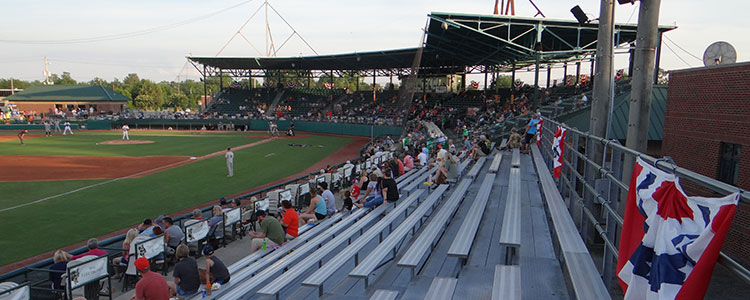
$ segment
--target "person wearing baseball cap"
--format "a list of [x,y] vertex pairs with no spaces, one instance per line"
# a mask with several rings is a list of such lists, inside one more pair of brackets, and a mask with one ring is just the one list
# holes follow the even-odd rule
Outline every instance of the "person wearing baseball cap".
[[228,270],[224,263],[220,259],[214,255],[214,248],[210,245],[206,245],[204,249],[203,248],[203,253],[206,257],[206,270],[199,269],[199,273],[201,277],[201,282],[209,281],[213,284],[214,283],[224,284],[228,283],[230,279],[230,275]]
[[141,274],[141,279],[137,282],[135,295],[130,300],[169,300],[169,288],[163,276],[157,273],[149,271],[149,261],[144,257],[140,257],[133,262],[137,272]]

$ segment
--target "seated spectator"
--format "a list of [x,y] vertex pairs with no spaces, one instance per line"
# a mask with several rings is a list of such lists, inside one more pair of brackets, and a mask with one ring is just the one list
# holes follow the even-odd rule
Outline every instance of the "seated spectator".
[[282,227],[284,227],[286,240],[291,240],[297,237],[298,235],[299,221],[299,217],[297,213],[293,208],[291,202],[288,200],[284,200],[281,202],[282,212],[277,218],[279,218],[281,222]]
[[59,290],[63,290],[64,288],[62,285],[62,275],[66,272],[69,255],[68,253],[62,250],[57,250],[53,256],[53,260],[54,264],[50,267],[49,280],[51,284],[52,289]]
[[424,147],[421,152],[417,155],[419,162],[422,167],[426,166],[429,158],[428,156],[428,152],[429,152],[428,148]]
[[455,181],[458,175],[458,171],[457,162],[456,158],[448,152],[438,152],[437,162],[439,163],[439,167],[435,174],[430,176],[427,183],[430,185],[434,183],[437,184],[445,184],[448,180]]
[[[370,181],[368,185],[367,192],[364,198],[354,205],[360,208],[365,207],[372,207],[382,204],[385,198],[385,195],[382,191],[381,183],[382,179],[378,178],[376,174],[370,174]],[[388,168],[388,174],[390,171]]]
[[406,172],[404,163],[403,162],[400,158],[396,157],[394,157],[395,162],[396,161],[398,168],[398,172],[399,176],[403,175]]
[[226,266],[218,257],[214,256],[214,250],[209,244],[203,249],[203,253],[206,257],[205,266],[206,264],[206,269],[200,269],[199,267],[200,282],[208,282],[212,284],[214,283],[225,284],[230,281],[230,275],[228,270]]
[[[351,211],[353,207],[353,202],[351,192],[347,190],[344,190],[342,200],[343,198],[343,205],[341,209],[342,211],[347,210],[347,211]],[[359,187],[355,185],[354,187],[358,188]]]
[[212,208],[212,212],[213,216],[209,219],[208,223],[209,231],[209,242],[214,248],[218,248],[218,239],[220,239],[224,236],[224,232],[223,223],[224,219],[223,212],[221,207],[217,205]]
[[[249,235],[253,238],[251,242],[251,248],[250,253],[253,253],[264,246],[273,245],[281,245],[285,239],[285,235],[282,227],[280,223],[277,219],[267,217],[266,212],[262,210],[258,210],[256,214],[260,223],[261,232],[250,232]],[[319,202],[323,203],[323,201],[318,197]]]
[[113,259],[113,264],[116,265],[122,264],[127,265],[129,261],[129,251],[131,244],[138,234],[138,230],[135,228],[131,228],[126,234],[126,236],[122,244],[122,249],[123,249],[121,257],[117,257]]
[[414,160],[412,156],[408,153],[406,153],[403,160],[404,166],[404,171],[407,172],[413,169],[414,169]]
[[321,191],[322,191],[321,196],[325,201],[327,213],[326,213],[328,216],[333,215],[336,211],[336,202],[334,194],[328,188],[328,184],[325,182],[321,182],[317,185],[319,186]]
[[96,238],[92,238],[88,240],[87,245],[88,251],[84,253],[73,256],[72,257],[69,253],[68,255],[71,260],[75,260],[82,257],[87,256],[101,256],[109,254],[104,250],[98,248],[98,241]]
[[172,217],[167,217],[163,219],[163,224],[165,228],[165,239],[167,246],[173,250],[176,250],[177,246],[181,243],[184,238],[184,233],[179,226],[174,226]]
[[153,223],[151,219],[145,219],[139,226],[138,228],[140,232],[140,236],[154,237],[153,232],[154,228]]
[[130,300],[169,300],[170,294],[169,288],[163,276],[157,273],[149,271],[149,261],[144,257],[140,257],[135,261],[134,265],[138,273],[141,274],[141,279],[136,283],[135,294]]
[[382,190],[382,195],[386,204],[396,202],[399,198],[399,193],[397,185],[395,180],[389,174],[393,173],[386,167],[384,170],[385,174],[383,179],[381,180],[380,187]]
[[368,179],[366,189],[363,196],[361,200],[360,199],[361,204],[368,201],[372,201],[377,195],[378,194],[377,190],[379,178],[376,173],[371,173],[369,176],[369,181]]
[[[173,297],[178,296],[186,298],[198,292],[201,282],[197,262],[191,257],[189,257],[189,248],[184,244],[180,244],[177,248],[175,252],[176,259],[178,260],[174,267],[173,274],[173,282],[168,283],[170,295]],[[211,247],[207,245],[206,247]]]
[[315,187],[310,187],[310,193],[311,197],[310,204],[305,212],[298,217],[302,218],[303,222],[307,223],[311,220],[321,220],[325,218],[327,214],[326,204],[324,200],[319,196]]
[[192,212],[192,219],[185,221],[184,225],[186,226],[197,222],[202,220],[202,211],[199,209],[194,209]]

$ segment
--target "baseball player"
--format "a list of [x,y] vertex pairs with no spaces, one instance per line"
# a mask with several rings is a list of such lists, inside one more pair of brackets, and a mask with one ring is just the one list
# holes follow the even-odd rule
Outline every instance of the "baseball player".
[[65,136],[67,132],[70,132],[71,135],[73,135],[73,133],[70,126],[72,125],[67,121],[63,124],[64,126],[63,135]]
[[59,119],[55,119],[54,122],[55,128],[55,132],[61,132],[60,124],[60,120]]
[[20,144],[23,145],[24,145],[24,142],[23,142],[25,134],[29,132],[27,131],[29,130],[25,129],[23,130],[17,135],[20,141]]
[[233,159],[234,155],[230,148],[228,146],[227,151],[225,154],[226,162],[228,170],[228,174],[227,177],[232,177],[233,175]]
[[51,127],[52,125],[50,121],[44,121],[43,126],[44,124],[45,133],[45,137],[51,136]]
[[126,124],[125,123],[122,127],[122,140],[129,140],[129,126]]

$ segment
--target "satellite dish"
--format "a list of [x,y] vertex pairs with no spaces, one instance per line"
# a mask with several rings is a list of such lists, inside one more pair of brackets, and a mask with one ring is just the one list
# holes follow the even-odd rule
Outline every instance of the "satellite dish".
[[737,56],[736,52],[733,46],[728,43],[723,41],[719,41],[712,44],[705,50],[703,57],[703,61],[705,66],[710,66],[728,64],[735,63]]

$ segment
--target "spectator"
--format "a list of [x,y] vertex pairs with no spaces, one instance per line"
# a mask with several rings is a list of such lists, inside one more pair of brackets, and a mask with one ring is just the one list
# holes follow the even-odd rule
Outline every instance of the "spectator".
[[199,269],[199,273],[201,276],[200,282],[208,282],[212,284],[214,283],[225,284],[230,281],[230,275],[228,270],[226,266],[218,257],[214,256],[214,250],[209,244],[203,249],[203,253],[206,257],[206,270]]
[[[265,245],[280,245],[284,242],[285,238],[284,232],[282,227],[278,220],[274,218],[268,218],[265,211],[257,210],[256,214],[260,223],[261,232],[250,232],[249,235],[253,238],[251,242],[251,248],[250,253],[253,253]],[[318,197],[318,203],[323,201]],[[324,203],[322,208],[325,208]]]
[[[343,205],[341,210],[343,211],[346,210],[351,211],[353,207],[353,201],[351,196],[352,196],[351,192],[347,190],[344,190],[342,200],[343,198]],[[359,187],[355,185],[354,187],[358,188]]]
[[154,231],[153,223],[151,219],[146,219],[139,225],[140,235],[139,233],[140,236],[153,237],[153,229]]
[[202,211],[199,209],[194,209],[192,212],[192,219],[185,221],[184,224],[186,226],[192,224],[193,224],[202,220]]
[[395,162],[396,161],[398,167],[397,171],[398,169],[399,176],[405,174],[406,170],[405,171],[405,166],[401,159],[397,157],[394,157]]
[[221,206],[215,205],[212,209],[213,216],[209,219],[208,224],[210,237],[209,235],[209,242],[214,248],[218,247],[218,239],[221,239],[224,235],[223,221],[224,221],[223,211]]
[[319,186],[320,187],[322,192],[321,196],[325,201],[327,213],[328,216],[332,216],[336,211],[336,207],[335,203],[336,203],[334,194],[328,189],[328,184],[325,182],[321,182],[320,181]]
[[[281,204],[283,213],[283,217],[281,220],[281,224],[285,231],[285,236],[287,240],[291,240],[297,237],[298,235],[299,221],[299,217],[297,213],[293,208],[291,202],[288,200],[282,200]],[[278,217],[281,218],[281,216]]]
[[429,158],[427,154],[429,150],[426,148],[422,148],[422,152],[419,153],[417,157],[419,161],[421,166],[423,167],[427,165],[428,158]]
[[536,126],[539,121],[538,117],[536,113],[532,114],[531,119],[527,125],[526,128],[526,133],[523,145],[523,149],[522,150],[527,153],[528,153],[529,149],[529,144],[536,134],[537,129]]
[[64,288],[62,285],[62,275],[66,272],[69,254],[62,250],[58,250],[54,253],[53,260],[54,264],[50,267],[49,280],[51,283],[52,289],[59,290],[63,290]]
[[381,182],[381,187],[384,200],[384,203],[388,204],[389,203],[393,203],[399,200],[399,193],[397,185],[395,181],[389,174],[391,174],[390,170],[386,167],[384,170],[385,175]]
[[[188,246],[184,244],[180,244],[175,251],[175,255],[178,260],[174,267],[173,274],[173,282],[169,283],[169,290],[172,297],[177,296],[186,298],[198,292],[201,284],[200,276],[198,270],[197,262],[193,258],[189,257],[189,250]],[[208,244],[206,247],[210,247]]]
[[521,146],[521,137],[518,133],[516,128],[512,128],[511,133],[511,134],[506,145],[507,149],[511,149],[520,148]]
[[159,274],[149,271],[149,261],[145,257],[141,257],[135,260],[134,266],[136,267],[137,272],[141,274],[141,279],[136,283],[135,294],[130,300],[169,300],[170,296],[169,288],[164,277]]
[[352,185],[350,193],[350,195],[353,199],[357,199],[359,197],[360,191],[361,189],[359,185],[358,186],[359,182],[357,179],[354,179]]
[[84,253],[73,256],[68,255],[72,261],[82,257],[91,255],[94,256],[101,256],[109,254],[104,250],[98,248],[98,241],[96,238],[92,238],[88,240],[87,245],[88,251]]
[[403,160],[404,164],[404,171],[408,171],[407,172],[413,169],[414,169],[414,162],[413,158],[410,154],[406,153]]
[[172,217],[165,217],[163,222],[165,229],[165,237],[164,237],[168,247],[175,250],[180,243],[181,243],[184,238],[184,234],[182,230],[178,226],[174,226]]
[[131,247],[132,241],[136,238],[138,234],[138,230],[136,228],[132,228],[126,232],[126,236],[122,244],[122,249],[123,249],[121,257],[117,257],[113,259],[113,264],[116,265],[122,264],[127,265],[129,261],[129,251]]
[[376,206],[382,203],[384,199],[384,195],[380,189],[380,181],[376,174],[370,174],[370,179],[365,197],[356,204],[354,204],[361,208],[364,207],[371,207]]
[[327,213],[326,204],[324,200],[317,194],[317,190],[314,186],[310,188],[311,199],[310,204],[308,208],[300,217],[306,223],[310,220],[321,220],[325,218]]

